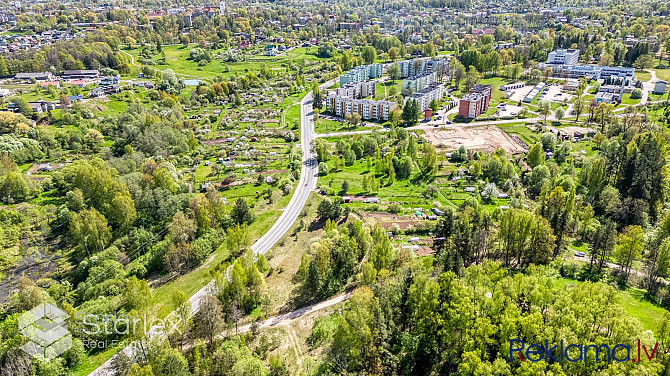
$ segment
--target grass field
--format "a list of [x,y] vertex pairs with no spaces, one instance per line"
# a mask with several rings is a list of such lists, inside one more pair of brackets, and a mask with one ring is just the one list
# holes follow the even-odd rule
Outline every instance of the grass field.
[[398,80],[394,81],[388,81],[382,82],[378,82],[375,87],[375,100],[385,100],[390,94],[391,87],[395,87],[395,93],[398,94],[401,92],[402,85],[402,81]]
[[657,69],[655,70],[657,78],[663,80],[670,81],[670,69]]
[[538,141],[539,141],[541,134],[536,132],[528,127],[525,122],[518,123],[500,124],[499,127],[500,128],[507,133],[510,134],[516,135],[529,145],[531,145]]
[[621,103],[625,105],[635,105],[639,103],[641,99],[631,99],[630,96],[632,95],[628,94],[624,94]]
[[[278,56],[272,56],[256,55],[249,57],[246,61],[232,62],[224,62],[220,59],[213,59],[210,63],[205,66],[199,66],[197,62],[189,58],[189,52],[198,45],[190,45],[187,47],[180,45],[172,45],[161,48],[165,54],[165,64],[157,64],[153,67],[160,70],[171,69],[176,73],[187,76],[193,76],[205,78],[214,78],[218,76],[240,74],[244,74],[250,71],[258,72],[264,64],[269,68],[279,72],[286,69],[286,65],[290,60],[299,63],[303,60],[306,61],[315,61],[320,59],[315,54],[317,48],[296,48]],[[134,49],[126,51],[135,57],[136,63],[140,59],[139,55],[140,49]],[[162,57],[159,53],[151,59],[156,62]],[[224,50],[214,50],[211,55],[215,56]]]
[[371,127],[351,125],[352,124],[327,119],[319,118],[315,124],[315,133],[324,133],[341,132],[350,131],[371,130],[379,128],[377,127]]
[[651,75],[648,71],[642,70],[643,71],[637,70],[636,69],[635,76],[641,81],[648,81],[651,79]]

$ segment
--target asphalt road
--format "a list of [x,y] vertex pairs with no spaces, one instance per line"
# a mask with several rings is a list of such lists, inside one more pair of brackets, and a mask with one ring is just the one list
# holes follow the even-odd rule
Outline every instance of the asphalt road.
[[312,142],[315,137],[313,124],[312,109],[312,93],[310,92],[300,101],[301,111],[301,147],[303,155],[302,161],[303,166],[298,184],[292,197],[289,203],[281,215],[275,223],[251,248],[254,253],[258,255],[264,254],[271,249],[276,242],[287,233],[289,229],[297,219],[305,204],[311,191],[316,188],[318,173],[318,164],[316,160],[316,155],[312,150]]
[[[259,239],[251,246],[251,250],[257,255],[265,254],[286,234],[301,212],[309,196],[310,192],[316,188],[318,173],[318,165],[315,154],[312,149],[312,142],[315,138],[312,107],[312,93],[310,92],[300,101],[301,111],[301,146],[303,154],[303,166],[298,184],[289,203],[273,226]],[[198,311],[200,300],[205,296],[214,293],[214,281],[211,281],[189,298],[192,315]],[[113,363],[117,355],[114,356],[90,373],[89,376],[111,376],[115,375]],[[162,335],[164,329],[160,326],[151,326],[147,337],[153,338]],[[134,344],[130,344],[118,352],[130,356],[135,352]],[[334,81],[332,80],[323,84],[322,88],[331,85]],[[172,312],[169,316],[173,316],[176,312]]]

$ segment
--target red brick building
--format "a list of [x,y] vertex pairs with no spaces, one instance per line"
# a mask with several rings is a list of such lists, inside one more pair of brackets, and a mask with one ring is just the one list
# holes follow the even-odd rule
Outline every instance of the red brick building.
[[488,110],[491,94],[491,86],[489,85],[476,84],[470,89],[469,93],[461,98],[459,104],[459,116],[466,118],[475,118]]

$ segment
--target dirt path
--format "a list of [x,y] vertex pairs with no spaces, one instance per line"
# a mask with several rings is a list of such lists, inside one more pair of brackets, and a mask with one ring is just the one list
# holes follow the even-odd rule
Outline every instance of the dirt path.
[[[336,296],[327,300],[304,307],[288,313],[282,314],[267,319],[255,324],[257,329],[262,329],[281,326],[286,326],[301,317],[346,301],[347,301],[352,293],[348,292]],[[244,333],[252,330],[253,324],[246,324],[239,327],[237,331],[239,333]],[[229,332],[226,331],[217,335],[217,338],[223,337]]]

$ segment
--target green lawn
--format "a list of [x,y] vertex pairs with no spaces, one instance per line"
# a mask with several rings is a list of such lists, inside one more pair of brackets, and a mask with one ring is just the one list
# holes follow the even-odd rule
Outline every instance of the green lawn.
[[659,324],[664,316],[669,313],[667,310],[652,303],[644,297],[644,291],[635,288],[631,288],[626,291],[620,292],[621,302],[628,314],[639,319],[644,329],[656,332]]
[[390,91],[391,87],[395,87],[396,94],[401,92],[402,85],[402,81],[398,80],[394,81],[377,82],[375,89],[375,100],[382,100],[386,99],[389,94],[390,96]]
[[657,69],[655,70],[657,78],[663,80],[670,81],[670,69]]
[[499,127],[500,128],[507,133],[516,135],[529,145],[531,145],[538,141],[541,135],[528,127],[525,122],[520,123],[500,124]]
[[[171,69],[176,73],[184,75],[195,76],[205,78],[212,78],[223,75],[227,75],[244,74],[250,71],[259,72],[263,64],[278,73],[280,73],[286,69],[286,64],[290,61],[300,64],[304,61],[315,61],[320,59],[315,54],[317,49],[301,48],[296,48],[280,56],[272,56],[256,55],[249,57],[246,61],[232,62],[224,62],[220,59],[213,59],[210,63],[205,66],[199,66],[196,61],[190,60],[189,56],[190,50],[199,46],[190,44],[188,48],[181,45],[171,45],[169,46],[163,46],[162,50],[165,54],[165,64],[158,64],[151,66],[160,70]],[[132,49],[126,51],[134,56],[139,65],[139,49]],[[161,58],[161,54],[157,54],[151,58],[153,61],[157,61]],[[224,51],[222,50],[214,50],[211,55],[215,56]]]
[[628,94],[624,94],[621,103],[627,105],[635,105],[639,103],[641,99],[631,99],[630,96],[632,95]]
[[641,81],[648,81],[651,79],[651,75],[648,71],[642,70],[643,71],[637,70],[636,69],[635,76]]
[[327,119],[319,118],[315,124],[315,133],[324,133],[341,132],[350,131],[371,130],[378,129],[378,127],[360,126],[353,125],[346,123],[331,120]]

